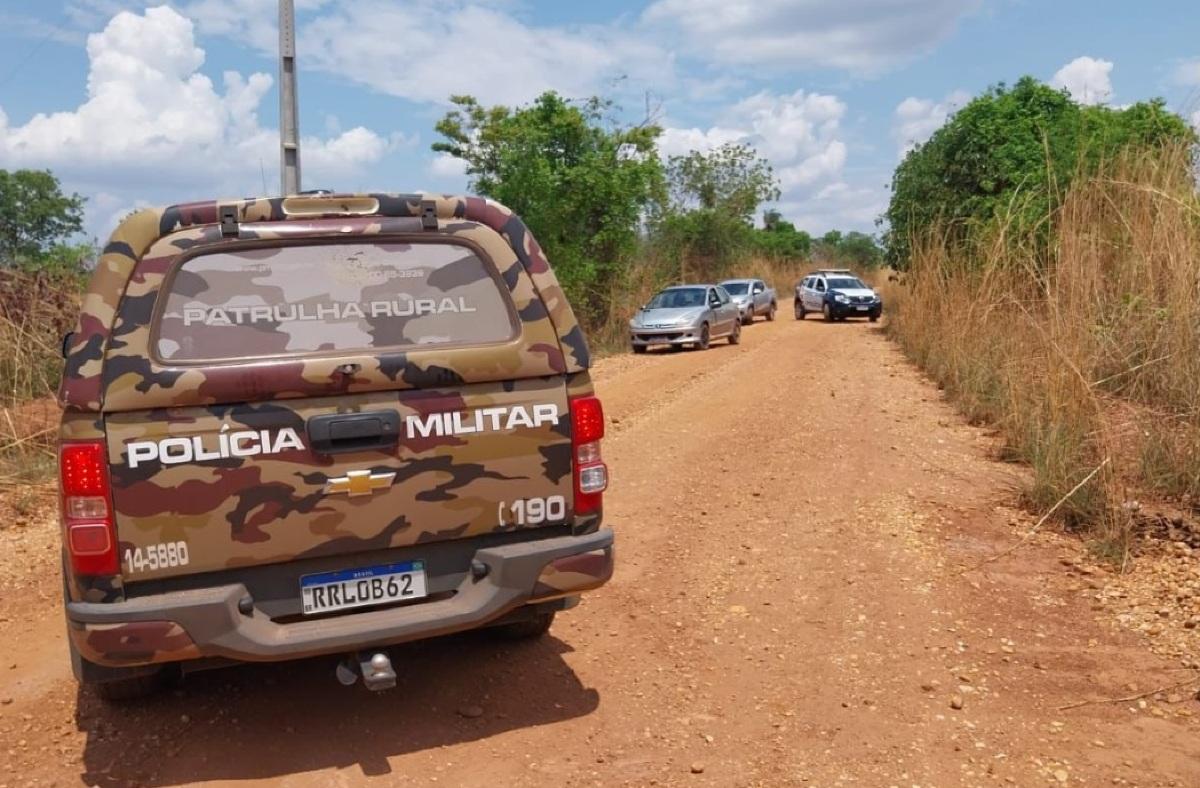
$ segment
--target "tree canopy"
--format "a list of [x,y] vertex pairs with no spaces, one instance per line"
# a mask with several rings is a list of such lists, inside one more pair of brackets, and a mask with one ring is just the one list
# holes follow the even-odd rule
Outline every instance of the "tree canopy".
[[81,231],[83,224],[83,198],[76,194],[65,195],[58,181],[51,172],[42,170],[22,170],[10,171],[0,169],[0,267],[13,266],[36,267],[44,263],[51,263],[63,256],[63,245],[70,236]]
[[841,232],[834,229],[825,234],[814,244],[812,255],[814,262],[823,265],[844,267],[851,266],[862,268],[875,268],[882,264],[884,257],[884,251],[873,236],[857,231]]
[[444,139],[433,144],[433,149],[463,160],[473,189],[514,209],[531,227],[553,262],[559,277],[578,308],[588,305],[595,312],[603,309],[611,281],[624,257],[634,251],[642,216],[665,197],[663,169],[655,147],[661,130],[655,125],[624,127],[605,122],[609,103],[597,98],[575,103],[548,91],[526,107],[482,106],[471,96],[454,96],[451,100],[456,107],[435,124]]
[[765,202],[778,199],[780,192],[771,165],[750,146],[742,143],[728,143],[707,152],[692,151],[685,155],[673,155],[668,160],[667,173],[672,209],[679,212],[695,209],[701,210],[720,211],[748,224],[759,206]]
[[[662,279],[715,278],[728,274],[735,264],[753,252],[792,261],[809,258],[815,241],[773,209],[764,212],[762,229],[754,227],[754,218],[762,206],[780,198],[779,184],[770,164],[751,145],[735,144],[663,158],[656,145],[662,130],[651,123],[626,127],[608,119],[614,107],[600,97],[574,102],[549,91],[524,107],[484,106],[471,96],[451,96],[453,108],[437,122],[433,150],[463,161],[473,191],[502,202],[520,214],[539,239],[580,316],[593,326],[607,317],[610,297],[629,283],[624,280],[642,260],[661,265],[654,275]],[[850,232],[845,238],[856,251],[836,245],[821,247],[843,259],[870,264],[863,238],[877,256],[873,238]]]
[[762,204],[778,198],[779,188],[771,165],[750,146],[738,143],[730,143],[706,152],[696,151],[670,157],[665,168],[670,202],[656,221],[656,230],[666,253],[682,260],[689,258],[697,262],[703,272],[715,275],[739,253],[755,246],[753,216]]
[[1183,119],[1167,110],[1161,100],[1138,103],[1123,109],[1079,105],[1066,94],[1026,76],[1011,87],[997,85],[967,104],[926,142],[910,151],[894,173],[890,205],[887,210],[889,263],[904,265],[913,236],[940,222],[961,236],[970,222],[987,221],[1006,211],[1022,229],[1045,225],[1073,178],[1132,146],[1155,146],[1195,142],[1195,134]]
[[755,243],[759,251],[770,256],[785,259],[807,259],[812,251],[812,236],[803,230],[797,230],[792,222],[785,220],[777,209],[769,209],[763,212],[763,227],[755,236]]

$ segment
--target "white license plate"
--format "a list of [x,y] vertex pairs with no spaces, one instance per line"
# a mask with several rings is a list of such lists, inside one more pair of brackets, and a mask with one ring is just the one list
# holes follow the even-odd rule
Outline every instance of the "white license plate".
[[303,614],[309,615],[400,601],[414,600],[427,596],[425,571],[422,561],[409,562],[309,575],[300,578]]
[[867,306],[858,306],[856,307],[857,311],[868,311],[869,307]]

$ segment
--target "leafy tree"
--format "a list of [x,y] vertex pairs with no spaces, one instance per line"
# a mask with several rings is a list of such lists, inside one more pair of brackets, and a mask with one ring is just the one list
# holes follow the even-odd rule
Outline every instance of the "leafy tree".
[[548,91],[526,107],[482,106],[471,96],[452,96],[455,108],[436,123],[436,131],[445,138],[431,148],[463,160],[474,191],[504,203],[520,214],[543,245],[572,301],[593,320],[605,314],[610,285],[636,247],[640,223],[649,210],[665,199],[663,169],[655,147],[661,129],[651,124],[626,128],[605,123],[605,113],[612,105],[598,98],[574,103]]
[[853,230],[844,234],[839,231],[833,230],[824,234],[815,246],[814,256],[819,263],[833,266],[846,267],[869,268],[877,267],[883,262],[884,251],[873,236]]
[[763,229],[768,232],[773,232],[778,231],[784,227],[787,226],[794,230],[794,225],[784,220],[779,210],[772,208],[763,212]]
[[778,198],[780,192],[771,165],[748,145],[730,143],[705,153],[697,151],[669,157],[666,170],[669,198],[667,209],[658,218],[656,230],[660,246],[683,261],[689,259],[699,264],[704,275],[716,275],[740,254],[753,247],[755,240],[752,218],[761,204]]
[[970,224],[988,221],[1003,213],[1013,219],[1015,231],[1033,231],[1047,244],[1050,227],[1048,221],[1073,178],[1092,169],[1129,146],[1159,146],[1195,143],[1196,135],[1182,118],[1166,110],[1162,100],[1139,103],[1124,109],[1079,105],[1064,91],[1055,90],[1027,76],[1011,87],[995,86],[963,107],[925,143],[910,151],[894,173],[891,200],[886,213],[888,261],[902,267],[908,256],[910,239],[941,221],[951,229],[952,241],[964,237]]
[[64,195],[58,181],[49,171],[27,170],[0,170],[0,266],[21,266],[35,268],[41,263],[63,258],[63,250],[57,249],[70,235],[80,232],[83,225],[83,198],[76,194]]
[[666,167],[672,207],[677,213],[692,210],[721,211],[731,215],[748,224],[758,207],[763,203],[778,199],[780,192],[771,165],[757,154],[753,146],[737,143],[728,143],[706,153],[694,151],[682,156],[671,156]]
[[812,237],[806,232],[797,230],[792,223],[783,219],[779,211],[775,209],[769,209],[763,213],[763,228],[755,235],[755,243],[762,253],[784,259],[804,259],[809,256],[812,248]]

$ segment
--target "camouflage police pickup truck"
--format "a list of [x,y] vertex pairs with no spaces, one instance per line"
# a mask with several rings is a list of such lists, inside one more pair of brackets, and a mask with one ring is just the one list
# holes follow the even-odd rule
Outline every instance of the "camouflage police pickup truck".
[[519,218],[497,203],[474,197],[374,194],[205,202],[137,212],[122,222],[105,248],[83,302],[77,330],[65,340],[60,461],[65,608],[74,673],[110,699],[142,694],[173,672],[237,661],[270,661],[339,654],[338,677],[381,689],[396,681],[387,645],[485,626],[512,636],[537,636],[583,592],[601,586],[613,573],[612,531],[601,527],[603,413],[589,380],[589,354],[581,329],[541,249]]

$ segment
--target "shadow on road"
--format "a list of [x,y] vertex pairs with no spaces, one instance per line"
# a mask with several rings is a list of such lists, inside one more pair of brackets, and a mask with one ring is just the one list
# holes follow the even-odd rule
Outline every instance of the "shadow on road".
[[867,325],[874,329],[881,328],[882,324],[878,323],[872,323],[865,317],[850,317],[842,320],[830,321],[826,321],[819,314],[814,316],[810,312],[810,316],[803,321],[794,320],[791,322],[830,326]]
[[242,666],[190,675],[175,690],[135,704],[107,705],[87,690],[79,692],[76,725],[87,734],[82,779],[86,785],[173,785],[189,781],[269,779],[321,769],[359,766],[365,775],[390,774],[389,757],[488,737],[512,729],[543,725],[585,715],[598,708],[599,694],[583,685],[561,656],[572,648],[552,635],[533,642],[502,643],[480,632],[394,647],[391,652],[398,676],[397,688],[376,694],[360,686],[345,688],[334,680],[335,657],[317,658],[299,662]]

